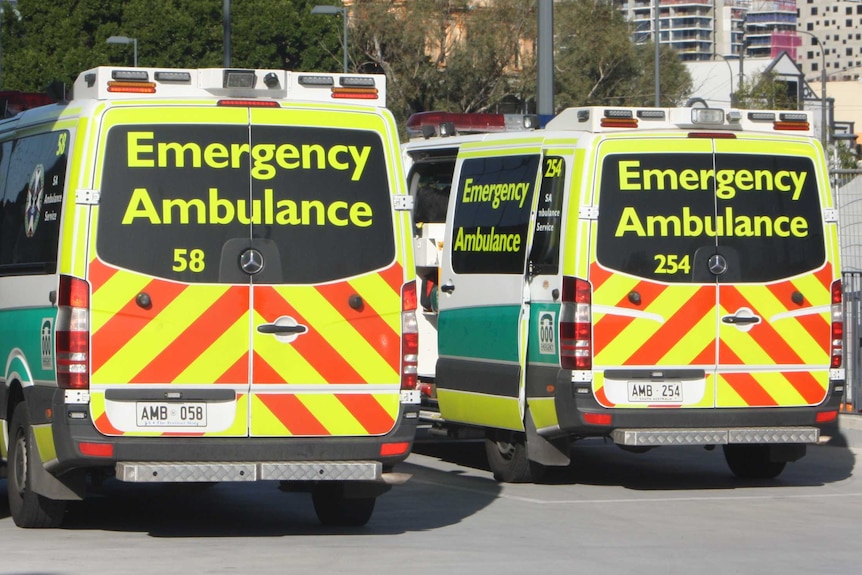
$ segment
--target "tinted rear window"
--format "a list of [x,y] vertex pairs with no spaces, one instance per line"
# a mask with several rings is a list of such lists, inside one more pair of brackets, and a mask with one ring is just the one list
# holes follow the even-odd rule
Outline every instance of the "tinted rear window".
[[[608,155],[604,160],[601,180],[597,252],[599,262],[609,268],[651,279],[670,282],[731,282],[758,282],[778,280],[820,267],[826,259],[817,179],[813,163],[806,157],[741,154],[656,154]],[[707,260],[717,252],[725,256],[728,267],[724,274],[715,277],[709,272]]]
[[187,282],[215,282],[232,283],[249,281],[239,267],[239,255],[251,245],[264,254],[264,270],[254,277],[255,283],[307,284],[341,279],[383,267],[395,260],[390,194],[382,141],[378,134],[368,131],[283,126],[197,125],[133,125],[113,127],[108,134],[100,206],[97,246],[100,257],[114,265],[150,275]]

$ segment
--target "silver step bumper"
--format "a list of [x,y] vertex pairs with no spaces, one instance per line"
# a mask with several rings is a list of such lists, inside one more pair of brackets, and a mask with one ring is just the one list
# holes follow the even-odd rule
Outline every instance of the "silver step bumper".
[[128,482],[206,482],[279,480],[296,481],[384,481],[381,462],[372,461],[321,462],[303,462],[121,462],[116,464],[116,478]]
[[759,444],[811,444],[819,442],[820,428],[812,427],[749,427],[745,428],[715,429],[711,428],[671,429],[615,429],[612,433],[613,442],[621,445],[649,447],[679,445]]

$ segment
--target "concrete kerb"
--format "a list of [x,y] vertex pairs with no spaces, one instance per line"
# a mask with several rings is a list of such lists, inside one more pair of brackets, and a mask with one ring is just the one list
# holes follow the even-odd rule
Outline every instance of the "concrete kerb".
[[828,445],[856,448],[862,448],[862,413],[839,413],[837,431],[832,437]]

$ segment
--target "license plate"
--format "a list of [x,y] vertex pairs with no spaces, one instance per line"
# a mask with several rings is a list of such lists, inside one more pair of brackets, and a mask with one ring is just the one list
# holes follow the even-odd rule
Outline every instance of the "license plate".
[[630,382],[628,384],[628,394],[629,402],[636,403],[640,402],[647,403],[682,403],[682,384],[679,382]]
[[138,427],[160,426],[175,427],[205,427],[207,418],[207,404],[203,402],[136,402],[136,418]]

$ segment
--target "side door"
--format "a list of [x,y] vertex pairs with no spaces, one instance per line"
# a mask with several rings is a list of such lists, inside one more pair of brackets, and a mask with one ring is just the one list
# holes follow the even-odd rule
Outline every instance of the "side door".
[[715,139],[715,159],[717,215],[722,224],[717,234],[716,277],[719,286],[718,371],[715,403],[719,407],[785,407],[817,405],[827,396],[829,380],[831,284],[839,276],[827,256],[822,205],[829,205],[829,186],[824,173],[816,168],[814,146],[807,142],[748,139],[743,136],[733,139]]
[[[392,208],[392,192],[402,186],[396,147],[384,137],[388,126],[380,114],[284,107],[251,109],[251,203],[255,211],[244,239],[231,246],[227,259],[240,262],[236,272],[252,283],[250,433],[254,436],[360,436],[385,434],[395,426],[400,408],[401,302],[408,219],[406,211],[396,223]],[[396,224],[403,239],[396,244]]]
[[441,414],[445,419],[505,429],[522,430],[525,404],[525,370],[529,320],[529,292],[526,280],[526,267],[533,201],[541,164],[540,147],[473,149],[464,145],[456,167],[457,178],[451,195],[440,281],[438,333],[437,391]]
[[592,286],[594,369],[593,391],[598,402],[605,407],[629,408],[668,407],[714,408],[717,355],[717,281],[708,266],[710,257],[716,253],[716,203],[713,174],[713,141],[683,137],[609,138],[598,144],[595,181],[597,216],[591,249],[590,282]]
[[572,140],[567,150],[553,149],[543,149],[540,185],[537,191],[535,220],[527,266],[530,309],[526,375],[526,397],[533,423],[538,430],[557,427],[558,421],[554,397],[560,365],[560,343],[557,336],[561,312],[562,276],[561,250],[564,236],[564,218],[567,187],[573,168],[573,150],[578,141]]

